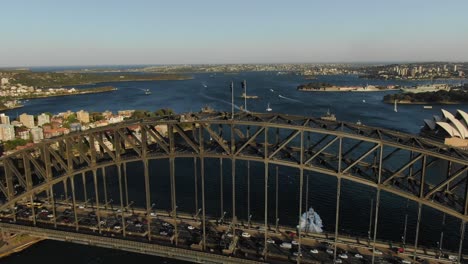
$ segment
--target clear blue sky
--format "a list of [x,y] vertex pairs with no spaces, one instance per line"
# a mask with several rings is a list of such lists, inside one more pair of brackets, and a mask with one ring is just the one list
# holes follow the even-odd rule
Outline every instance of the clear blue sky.
[[0,6],[0,66],[78,65],[145,64],[215,63],[322,62],[431,61],[435,60],[468,61],[468,0],[443,1],[439,0],[305,0],[301,1],[221,0],[134,0],[130,1],[110,0],[16,0],[12,1],[2,0]]

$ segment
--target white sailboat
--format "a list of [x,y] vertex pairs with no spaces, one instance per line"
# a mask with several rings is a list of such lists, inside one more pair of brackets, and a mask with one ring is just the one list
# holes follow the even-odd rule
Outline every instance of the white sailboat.
[[397,100],[394,100],[394,112],[398,112],[397,107]]
[[269,102],[266,109],[267,112],[271,112],[272,110],[272,109],[269,104]]

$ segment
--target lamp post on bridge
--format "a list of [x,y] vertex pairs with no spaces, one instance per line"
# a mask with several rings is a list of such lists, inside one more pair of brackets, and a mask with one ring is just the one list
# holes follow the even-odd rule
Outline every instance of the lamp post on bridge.
[[202,210],[202,208],[199,208],[197,211],[197,212],[194,217],[194,220],[199,221],[199,215]]
[[224,218],[227,213],[228,212],[224,211],[222,216],[219,220],[219,222],[221,225],[224,221]]
[[369,226],[368,235],[368,246],[370,246],[371,237],[372,229],[372,224],[373,208],[373,202],[374,202],[373,198],[371,199],[370,214]]
[[407,200],[406,205],[405,217],[404,224],[404,229],[402,239],[403,248],[407,247],[406,246],[406,239],[407,229],[408,213],[408,204],[409,200]]
[[156,211],[155,209],[153,212],[153,209],[156,205],[156,203],[152,203],[151,207],[150,208],[150,216],[157,216]]

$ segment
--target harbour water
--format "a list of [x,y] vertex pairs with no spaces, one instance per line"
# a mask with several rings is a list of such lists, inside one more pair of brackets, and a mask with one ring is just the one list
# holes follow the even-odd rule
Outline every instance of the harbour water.
[[[272,112],[318,117],[325,114],[328,109],[337,116],[338,120],[353,122],[359,121],[365,125],[398,130],[409,133],[418,133],[425,118],[441,114],[440,109],[443,108],[453,112],[457,109],[468,111],[468,105],[433,105],[432,109],[424,109],[422,105],[398,105],[398,113],[393,110],[394,106],[382,102],[383,95],[398,91],[370,92],[301,92],[296,90],[297,85],[313,81],[296,75],[278,75],[274,72],[250,72],[234,74],[192,74],[193,79],[181,81],[122,82],[98,84],[115,86],[119,89],[115,92],[29,100],[22,109],[10,110],[7,114],[14,117],[20,113],[38,114],[45,112],[57,113],[69,110],[76,111],[83,109],[90,112],[107,110],[114,111],[128,109],[156,110],[162,108],[170,108],[179,113],[199,110],[207,105],[217,110],[231,111],[229,83],[234,80],[236,99],[235,97],[236,112],[244,102],[241,98],[241,81],[246,79],[249,95],[256,95],[260,98],[248,100],[247,110],[257,112],[265,112],[269,102]],[[109,263],[137,261],[152,261],[158,263],[180,263],[176,261],[118,251],[50,241],[46,241],[33,246],[25,251],[5,259],[2,263],[23,263],[35,261],[54,263]],[[348,182],[343,182],[340,232],[367,236],[370,200],[375,195],[373,190]],[[408,211],[408,241],[414,240],[414,230],[416,223],[416,204],[410,203],[407,210],[404,200],[385,193],[382,195],[381,212],[379,219],[379,238],[396,241],[400,241],[403,228],[404,214]],[[325,232],[332,230],[334,223],[335,202],[334,193],[336,180],[326,176],[313,176],[311,180],[310,187],[311,197],[309,201],[322,218]],[[297,218],[297,209],[291,209],[289,203],[298,196],[295,192],[298,181],[293,172],[282,170],[280,174],[280,184],[286,187],[280,191],[279,207],[281,220],[286,222]],[[426,208],[422,216],[429,220],[421,222],[421,244],[435,246],[441,231],[442,214]],[[356,76],[339,76],[319,76],[316,81],[327,82],[338,85],[411,85],[415,82],[372,80],[360,79]],[[447,224],[444,247],[456,249],[459,237],[457,221],[447,216]],[[188,188],[193,189],[189,184],[183,185],[184,170],[175,169],[180,180],[177,186],[181,205],[190,200]],[[161,209],[166,208],[169,203],[161,200],[170,198],[166,183],[159,184]],[[263,185],[263,178],[252,179],[252,188]],[[252,199],[261,203],[263,194],[259,191]],[[206,179],[208,186],[217,184],[217,178]],[[217,201],[215,190],[207,201]],[[132,170],[137,175],[141,169],[135,164]],[[216,165],[207,166],[207,171],[216,171]],[[240,193],[246,193],[245,187],[239,186]],[[245,205],[245,200],[240,200],[240,209]],[[144,89],[149,89],[151,94],[145,94]],[[259,216],[254,215],[253,218],[262,219],[263,215]],[[160,165],[162,175],[165,167]],[[159,166],[155,162],[150,166]],[[243,175],[238,180],[242,183]],[[253,205],[253,212],[257,208]]]

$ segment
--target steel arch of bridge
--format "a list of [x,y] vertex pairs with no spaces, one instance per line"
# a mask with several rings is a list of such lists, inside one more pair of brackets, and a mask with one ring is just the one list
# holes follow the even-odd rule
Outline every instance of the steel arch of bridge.
[[[146,210],[149,215],[150,209],[148,161],[154,159],[170,159],[172,209],[176,211],[175,198],[174,160],[178,158],[199,158],[201,169],[205,158],[231,159],[234,176],[236,160],[264,162],[267,169],[269,164],[294,168],[300,171],[300,199],[298,207],[302,213],[302,192],[304,170],[337,177],[339,198],[341,180],[348,180],[376,188],[378,200],[382,190],[415,201],[419,204],[418,221],[421,217],[422,205],[436,209],[461,220],[463,229],[468,218],[468,153],[424,138],[399,132],[342,122],[336,122],[292,115],[250,113],[238,113],[231,119],[230,113],[200,113],[130,121],[83,131],[44,141],[31,147],[0,158],[0,195],[5,201],[0,210],[7,210],[14,207],[15,203],[24,200],[33,200],[34,194],[51,190],[53,185],[65,182],[71,177],[91,170],[95,177],[98,168],[114,165],[118,166],[120,175],[121,165],[134,161],[141,161],[144,168],[146,200]],[[441,166],[437,177],[426,177],[430,169]],[[202,213],[205,218],[204,197],[202,193]],[[236,219],[234,198],[232,218]],[[339,199],[337,199],[337,215],[339,212]],[[233,197],[235,189],[233,179]],[[266,169],[265,178],[269,175]]]

